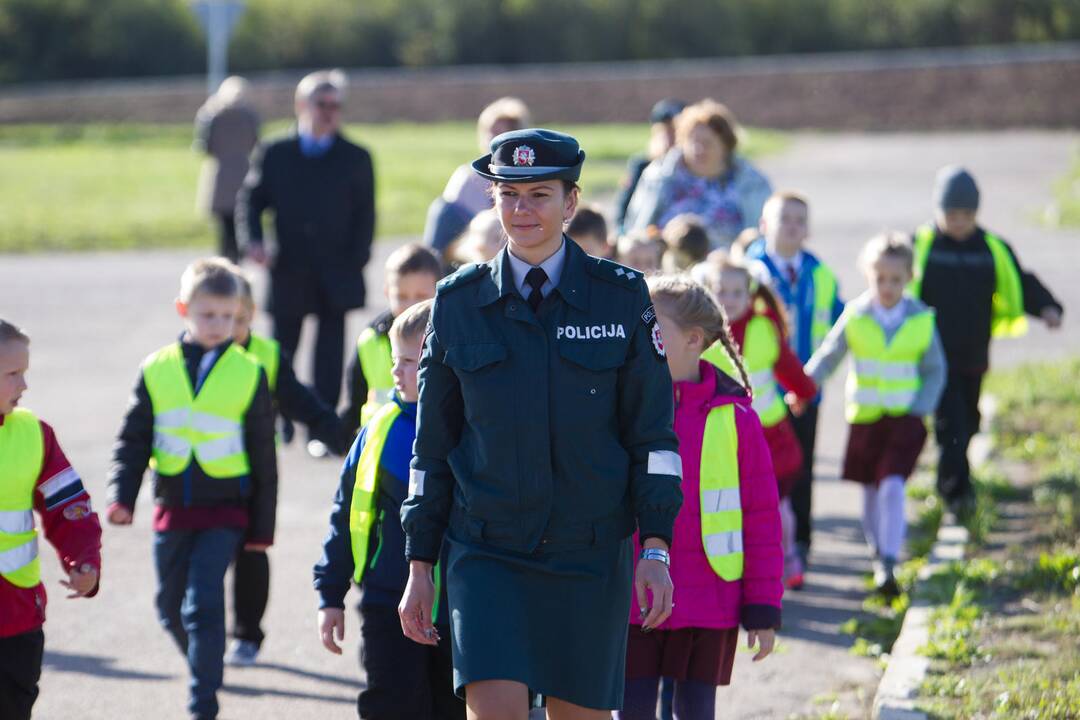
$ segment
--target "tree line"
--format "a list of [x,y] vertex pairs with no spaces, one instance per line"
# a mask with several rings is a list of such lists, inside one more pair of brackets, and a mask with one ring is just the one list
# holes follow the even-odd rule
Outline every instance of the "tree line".
[[[636,60],[1055,41],[1080,38],[1080,0],[725,0],[302,0],[246,0],[247,8],[236,29],[230,49],[230,70],[242,72],[325,66],[376,67]],[[30,82],[46,80],[193,74],[205,71],[204,35],[186,0],[0,0],[0,82]]]

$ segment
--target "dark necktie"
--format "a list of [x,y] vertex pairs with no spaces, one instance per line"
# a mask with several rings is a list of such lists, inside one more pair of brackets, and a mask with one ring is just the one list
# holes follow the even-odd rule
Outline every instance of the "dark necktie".
[[541,303],[543,296],[541,289],[548,279],[546,272],[541,267],[534,267],[525,275],[525,282],[532,289],[527,298],[528,305],[535,313]]

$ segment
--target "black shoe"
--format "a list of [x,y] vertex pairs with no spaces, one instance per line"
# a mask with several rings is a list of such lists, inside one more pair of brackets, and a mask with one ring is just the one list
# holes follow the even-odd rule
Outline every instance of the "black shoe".
[[884,559],[874,561],[874,580],[875,592],[887,598],[894,598],[901,594],[901,590],[894,574],[896,562],[894,558],[882,558]]

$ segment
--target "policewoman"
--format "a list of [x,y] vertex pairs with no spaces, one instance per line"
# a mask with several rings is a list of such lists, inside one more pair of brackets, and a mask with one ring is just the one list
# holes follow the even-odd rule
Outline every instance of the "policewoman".
[[[545,696],[549,718],[604,718],[622,702],[628,605],[635,601],[648,628],[659,626],[670,613],[673,590],[667,568],[667,550],[680,502],[681,464],[672,427],[673,401],[661,335],[643,278],[635,270],[585,254],[562,233],[578,202],[578,180],[585,155],[574,138],[551,130],[527,129],[501,134],[491,141],[491,153],[472,163],[477,174],[491,181],[495,207],[509,243],[490,263],[470,265],[440,282],[420,363],[417,437],[410,475],[410,494],[401,511],[411,575],[399,608],[404,634],[420,643],[452,642],[455,686],[474,718],[526,718],[529,690]],[[444,539],[449,543],[447,576],[452,638],[440,639],[429,623],[434,591],[430,570]],[[632,536],[639,529],[644,543],[641,558],[634,559]]]

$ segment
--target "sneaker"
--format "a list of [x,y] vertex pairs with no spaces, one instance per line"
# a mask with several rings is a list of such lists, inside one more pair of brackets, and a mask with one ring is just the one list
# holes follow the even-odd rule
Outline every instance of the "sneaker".
[[330,454],[329,449],[324,443],[318,440],[312,439],[307,444],[307,452],[312,458],[319,459],[327,458]]
[[785,588],[790,590],[797,591],[802,590],[804,587],[805,581],[803,572],[799,572],[786,577],[784,581]]
[[797,553],[793,553],[787,558],[785,558],[784,576],[784,585],[787,589],[794,590],[801,590],[804,586],[804,566],[800,557]]
[[259,645],[251,641],[236,639],[232,643],[225,657],[226,664],[236,667],[249,667],[255,665],[259,651]]
[[892,598],[900,595],[901,590],[895,577],[894,571],[895,567],[895,560],[891,558],[885,558],[880,560],[875,560],[874,565],[874,581],[875,591],[879,594],[887,598]]

